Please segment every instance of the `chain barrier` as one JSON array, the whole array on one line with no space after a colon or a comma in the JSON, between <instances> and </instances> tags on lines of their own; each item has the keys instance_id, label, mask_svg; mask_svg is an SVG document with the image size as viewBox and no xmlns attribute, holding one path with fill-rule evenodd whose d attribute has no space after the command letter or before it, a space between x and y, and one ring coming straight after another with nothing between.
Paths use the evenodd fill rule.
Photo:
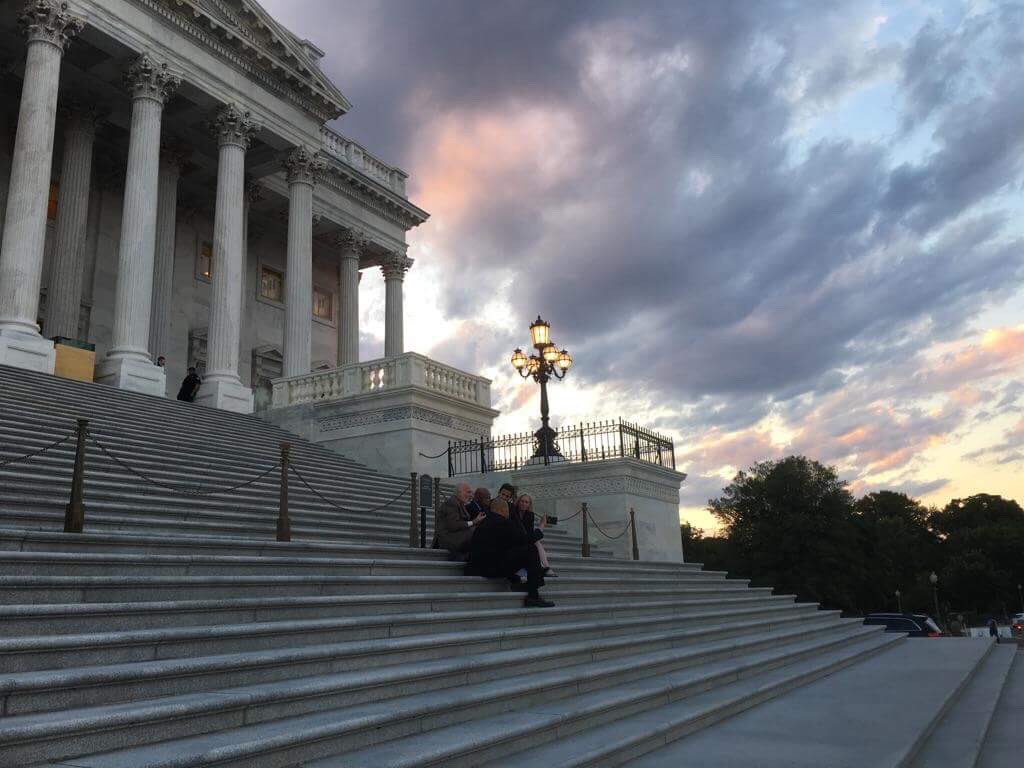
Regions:
<instances>
[{"instance_id":1,"label":"chain barrier","mask_svg":"<svg viewBox=\"0 0 1024 768\"><path fill-rule=\"evenodd\" d=\"M382 505L371 509L363 510L355 510L342 507L326 497L310 485L302 474L295 465L289 462L289 468L309 491L322 501L338 511L346 513L366 514L383 510L404 496L410 490L408 487L403 489L400 493Z\"/></svg>"},{"instance_id":2,"label":"chain barrier","mask_svg":"<svg viewBox=\"0 0 1024 768\"><path fill-rule=\"evenodd\" d=\"M0 469L8 465L33 458L61 445L69 440L75 433L73 432L62 437L58 440L42 448L20 456L13 457L0 461Z\"/></svg>"},{"instance_id":3,"label":"chain barrier","mask_svg":"<svg viewBox=\"0 0 1024 768\"><path fill-rule=\"evenodd\" d=\"M625 527L621 533L615 536L611 536L605 532L593 517L594 516L588 514L589 520L594 526L605 538L613 541L623 537L630 529L629 521L627 520L624 524Z\"/></svg>"},{"instance_id":4,"label":"chain barrier","mask_svg":"<svg viewBox=\"0 0 1024 768\"><path fill-rule=\"evenodd\" d=\"M90 440L109 458L124 469L151 484L174 493L195 497L206 497L236 491L252 485L266 477L280 466L277 460L264 471L255 477L233 486L209 490L204 490L201 486L195 490L181 489L150 477L126 463L100 442L90 430L87 434Z\"/></svg>"},{"instance_id":5,"label":"chain barrier","mask_svg":"<svg viewBox=\"0 0 1024 768\"><path fill-rule=\"evenodd\" d=\"M435 459L440 458L448 454L450 449L446 449L440 453L436 455L429 455L419 452L418 456L429 459Z\"/></svg>"}]
</instances>

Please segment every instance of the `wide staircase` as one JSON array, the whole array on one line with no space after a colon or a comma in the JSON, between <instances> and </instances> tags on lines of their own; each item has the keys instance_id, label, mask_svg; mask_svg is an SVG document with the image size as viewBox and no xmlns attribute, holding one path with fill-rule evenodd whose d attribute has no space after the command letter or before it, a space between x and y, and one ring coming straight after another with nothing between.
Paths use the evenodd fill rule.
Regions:
<instances>
[{"instance_id":1,"label":"wide staircase","mask_svg":"<svg viewBox=\"0 0 1024 768\"><path fill-rule=\"evenodd\" d=\"M581 559L578 540L555 528L544 540L559 575L543 588L557 607L529 610L504 581L463 576L461 566L434 550L409 547L409 478L387 477L253 418L0 366L0 766L154 767L159 766L621 766L760 704L847 668L861 670L911 644L906 639L691 564L624 561L600 553ZM89 418L84 484L85 532L62 532L74 461L75 419ZM276 542L282 440L291 443L290 504L292 542ZM988 656L958 653L967 680ZM944 717L965 685L961 679L935 716Z\"/></svg>"}]
</instances>

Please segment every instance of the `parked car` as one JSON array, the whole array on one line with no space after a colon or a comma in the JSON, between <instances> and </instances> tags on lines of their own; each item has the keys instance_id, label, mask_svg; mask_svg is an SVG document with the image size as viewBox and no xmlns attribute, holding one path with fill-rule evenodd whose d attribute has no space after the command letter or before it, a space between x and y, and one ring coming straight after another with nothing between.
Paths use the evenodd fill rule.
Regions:
<instances>
[{"instance_id":1,"label":"parked car","mask_svg":"<svg viewBox=\"0 0 1024 768\"><path fill-rule=\"evenodd\" d=\"M904 632L910 637L941 637L942 633L937 623L925 614L894 613L871 613L864 620L864 625L878 625L885 626L887 632Z\"/></svg>"},{"instance_id":2,"label":"parked car","mask_svg":"<svg viewBox=\"0 0 1024 768\"><path fill-rule=\"evenodd\" d=\"M1020 614L1016 614L1011 624L1011 631L1012 637L1024 639L1024 613Z\"/></svg>"}]
</instances>

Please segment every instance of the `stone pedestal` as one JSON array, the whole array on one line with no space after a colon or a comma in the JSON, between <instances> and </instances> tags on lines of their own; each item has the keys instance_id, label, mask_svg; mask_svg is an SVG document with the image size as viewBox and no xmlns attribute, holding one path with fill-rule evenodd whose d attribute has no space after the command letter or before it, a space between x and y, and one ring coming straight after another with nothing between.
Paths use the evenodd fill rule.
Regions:
<instances>
[{"instance_id":1,"label":"stone pedestal","mask_svg":"<svg viewBox=\"0 0 1024 768\"><path fill-rule=\"evenodd\" d=\"M50 340L42 338L38 333L24 332L17 329L7 328L0 328L0 364L13 366L39 372L52 374L54 370L55 356L54 345Z\"/></svg>"},{"instance_id":2,"label":"stone pedestal","mask_svg":"<svg viewBox=\"0 0 1024 768\"><path fill-rule=\"evenodd\" d=\"M123 389L161 397L166 396L166 380L164 368L158 367L146 359L140 360L133 357L121 357L117 358L108 358L97 364L95 380L99 383Z\"/></svg>"},{"instance_id":3,"label":"stone pedestal","mask_svg":"<svg viewBox=\"0 0 1024 768\"><path fill-rule=\"evenodd\" d=\"M253 413L254 407L254 397L252 389L240 383L224 380L205 380L201 386L195 402L213 408L247 414Z\"/></svg>"},{"instance_id":4,"label":"stone pedestal","mask_svg":"<svg viewBox=\"0 0 1024 768\"><path fill-rule=\"evenodd\" d=\"M590 517L589 536L591 544L613 551L617 557L631 558L632 540L629 530L629 508L635 509L640 560L683 562L684 557L681 546L678 493L686 474L667 468L630 458L618 458L587 463L527 467L511 474L510 480L520 493L528 493L533 497L535 513L555 516L564 521L579 511L582 502L587 502ZM581 518L577 516L565 525L573 535L580 535Z\"/></svg>"}]
</instances>

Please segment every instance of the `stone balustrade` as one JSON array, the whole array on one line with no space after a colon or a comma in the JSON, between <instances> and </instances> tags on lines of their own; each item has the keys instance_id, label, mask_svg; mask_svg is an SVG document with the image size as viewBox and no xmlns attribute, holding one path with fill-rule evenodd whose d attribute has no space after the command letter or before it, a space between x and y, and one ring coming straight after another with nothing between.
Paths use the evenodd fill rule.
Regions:
<instances>
[{"instance_id":1,"label":"stone balustrade","mask_svg":"<svg viewBox=\"0 0 1024 768\"><path fill-rule=\"evenodd\" d=\"M401 196L406 198L406 184L407 174L397 167L390 166L374 156L358 143L325 126L321 130L323 149L326 153L383 185Z\"/></svg>"},{"instance_id":2,"label":"stone balustrade","mask_svg":"<svg viewBox=\"0 0 1024 768\"><path fill-rule=\"evenodd\" d=\"M328 370L273 380L273 408L280 408L303 404L333 402L360 395L390 391L407 387L417 387L466 403L490 408L490 380L465 372L412 352L397 356L352 364Z\"/></svg>"}]
</instances>

